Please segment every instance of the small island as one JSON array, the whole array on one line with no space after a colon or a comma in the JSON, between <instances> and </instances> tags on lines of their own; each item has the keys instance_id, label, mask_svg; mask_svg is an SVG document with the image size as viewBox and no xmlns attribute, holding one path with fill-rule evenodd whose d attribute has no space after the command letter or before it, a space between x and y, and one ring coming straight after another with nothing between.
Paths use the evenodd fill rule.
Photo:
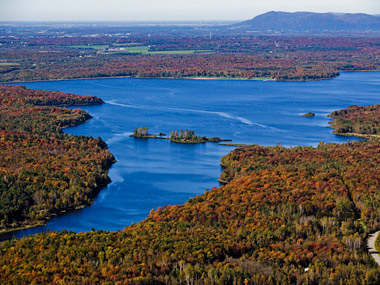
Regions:
<instances>
[{"instance_id":1,"label":"small island","mask_svg":"<svg viewBox=\"0 0 380 285\"><path fill-rule=\"evenodd\" d=\"M315 115L316 114L312 112L309 112L304 114L300 115L303 117L314 117Z\"/></svg>"},{"instance_id":2,"label":"small island","mask_svg":"<svg viewBox=\"0 0 380 285\"><path fill-rule=\"evenodd\" d=\"M208 138L205 136L199 136L195 134L193 130L186 130L188 129L178 131L176 130L171 131L168 138L165 133L160 132L159 135L149 134L147 129L149 128L143 127L134 129L134 133L129 136L131 137L149 139L149 138L158 139L166 139L176 143L191 144L211 142L233 141L230 139L221 139L217 137Z\"/></svg>"}]
</instances>

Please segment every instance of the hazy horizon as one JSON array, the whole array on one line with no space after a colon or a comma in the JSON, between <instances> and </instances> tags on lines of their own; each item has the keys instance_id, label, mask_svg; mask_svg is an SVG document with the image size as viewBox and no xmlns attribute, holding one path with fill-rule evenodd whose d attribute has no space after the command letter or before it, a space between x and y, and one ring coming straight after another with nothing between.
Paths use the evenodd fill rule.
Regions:
<instances>
[{"instance_id":1,"label":"hazy horizon","mask_svg":"<svg viewBox=\"0 0 380 285\"><path fill-rule=\"evenodd\" d=\"M71 22L150 22L207 21L238 21L250 19L260 14L271 11L297 12L301 11L316 12L353 13L380 14L380 0L337 0L333 2L329 0L321 0L317 3L306 3L302 0L292 0L288 1L276 0L259 1L255 0L237 0L233 2L225 0L199 0L187 1L163 0L159 1L149 0L143 0L138 2L129 0L110 0L106 1L91 0L0 0L0 21L22 21Z\"/></svg>"}]
</instances>

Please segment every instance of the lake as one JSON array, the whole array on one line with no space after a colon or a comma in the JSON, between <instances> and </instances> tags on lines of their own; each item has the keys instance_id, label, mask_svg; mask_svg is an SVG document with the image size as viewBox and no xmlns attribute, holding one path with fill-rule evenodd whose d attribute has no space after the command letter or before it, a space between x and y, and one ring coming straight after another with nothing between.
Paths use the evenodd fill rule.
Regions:
<instances>
[{"instance_id":1,"label":"lake","mask_svg":"<svg viewBox=\"0 0 380 285\"><path fill-rule=\"evenodd\" d=\"M335 79L312 82L292 82L229 80L150 79L116 78L24 83L27 87L35 89L56 90L83 95L95 95L106 101L105 105L84 107L94 118L82 125L64 130L69 134L101 137L108 145L117 160L110 170L109 175L112 181L96 198L92 206L51 219L45 226L19 231L5 235L1 238L19 237L48 230L60 230L65 229L77 232L88 231L92 229L113 231L122 229L126 226L143 220L149 213L151 209L170 204L183 204L187 199L219 185L218 178L222 170L220 166L220 158L230 152L234 147L219 145L215 143L199 144L178 144L163 140L134 139L129 137L135 127L148 127L150 133L168 133L172 130L189 129L202 136L232 139L234 143L273 145L279 143L284 146L309 145L316 146L320 141L341 143L353 138L335 136L329 127L327 115L333 111L353 105L380 104L380 72L354 72L343 74ZM317 115L312 118L301 117L306 112L312 112Z\"/></svg>"}]
</instances>

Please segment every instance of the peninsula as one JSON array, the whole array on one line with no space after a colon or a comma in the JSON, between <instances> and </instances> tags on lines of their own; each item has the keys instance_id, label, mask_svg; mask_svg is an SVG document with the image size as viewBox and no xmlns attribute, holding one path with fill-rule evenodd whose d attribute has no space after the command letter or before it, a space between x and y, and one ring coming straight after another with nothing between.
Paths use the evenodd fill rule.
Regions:
<instances>
[{"instance_id":1,"label":"peninsula","mask_svg":"<svg viewBox=\"0 0 380 285\"><path fill-rule=\"evenodd\" d=\"M341 144L325 144L321 142L318 147L302 146L287 148L280 146L267 147L258 145L234 150L222 159L224 170L221 177L226 185L206 191L203 195L190 199L183 205L160 207L152 211L144 221L116 232L94 231L85 233L51 232L0 243L0 278L2 282L21 280L28 283L54 283L62 280L78 283L118 282L155 284L176 283L212 283L216 280L222 284L236 283L243 284L311 283L316 284L326 283L339 284L351 279L356 284L380 284L380 270L369 257L365 242L369 234L380 228L379 216L380 200L378 193L378 175L380 167L380 150L378 141L360 141ZM364 115L365 108L350 108L351 118ZM374 114L373 120L378 120L379 116Z\"/></svg>"},{"instance_id":2,"label":"peninsula","mask_svg":"<svg viewBox=\"0 0 380 285\"><path fill-rule=\"evenodd\" d=\"M115 232L100 230L81 233L52 231L0 243L0 283L9 284L274 284L380 284L380 268L370 258L366 246L367 236L380 229L380 143L380 106L353 107L331 113L334 134L364 136L371 140L338 144L320 144L316 147L300 146L289 148L278 146L241 145L220 160L224 170L219 179L224 185L210 189L180 205L165 206L155 209L142 221ZM120 23L76 23L1 24L0 82L10 82L115 77L160 78L260 79L281 81L300 80L317 80L333 78L345 71L380 71L379 16L294 14L271 12L247 22L227 26L185 25L178 26L157 24L133 27ZM98 191L109 182L108 171L115 159L101 139L63 134L62 128L80 124L91 118L88 112L58 107L103 103L97 97L36 90L13 86L0 86L0 232L46 223L51 216L90 205ZM138 128L131 136L137 139L164 139L177 143L200 143L226 141L222 139L197 136L192 130L173 131L168 134L149 134L147 128ZM328 26L345 30L329 32ZM209 95L219 96L215 87ZM152 92L152 104L159 99ZM138 194L141 201L150 197ZM297 33L300 27L304 29L304 34ZM179 191L186 193L181 184Z\"/></svg>"},{"instance_id":3,"label":"peninsula","mask_svg":"<svg viewBox=\"0 0 380 285\"><path fill-rule=\"evenodd\" d=\"M79 109L60 108L56 106L94 105L103 103L102 99L92 96L80 96L66 93L28 89L22 86L0 86L0 232L4 232L43 224L51 217L58 214L90 205L96 195L110 180L108 176L108 170L115 161L114 157L108 150L106 143L99 138L80 137L64 134L61 128L79 125L92 117L87 112Z\"/></svg>"}]
</instances>

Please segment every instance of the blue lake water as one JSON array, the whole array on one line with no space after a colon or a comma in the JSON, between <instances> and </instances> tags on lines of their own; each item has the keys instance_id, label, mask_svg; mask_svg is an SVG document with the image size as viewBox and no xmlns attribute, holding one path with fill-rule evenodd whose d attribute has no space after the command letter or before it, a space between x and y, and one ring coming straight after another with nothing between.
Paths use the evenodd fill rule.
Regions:
<instances>
[{"instance_id":1,"label":"blue lake water","mask_svg":"<svg viewBox=\"0 0 380 285\"><path fill-rule=\"evenodd\" d=\"M227 80L145 79L119 78L43 82L25 83L27 87L35 89L56 90L84 95L94 95L102 98L107 103L99 106L82 107L95 118L82 125L64 130L69 134L102 137L117 160L110 170L111 184L100 192L92 206L51 219L45 226L15 232L11 234L18 237L48 230L60 230L64 229L80 232L93 229L119 230L132 223L141 221L148 215L151 209L170 204L184 203L187 199L219 185L218 177L221 172L220 159L234 148L213 143L192 145L178 144L163 140L143 140L129 137L134 128L145 126L149 128L150 133L168 132L172 130L191 129L198 135L232 139L234 143L273 145L279 143L285 146L308 145L316 146L320 141L337 143L346 142L348 138L332 135L332 129L328 128L328 114L335 110L345 108L351 105L367 105L380 103L380 72L344 73L336 79L313 82L291 82ZM300 117L305 112L313 112L317 115L313 118Z\"/></svg>"}]
</instances>

